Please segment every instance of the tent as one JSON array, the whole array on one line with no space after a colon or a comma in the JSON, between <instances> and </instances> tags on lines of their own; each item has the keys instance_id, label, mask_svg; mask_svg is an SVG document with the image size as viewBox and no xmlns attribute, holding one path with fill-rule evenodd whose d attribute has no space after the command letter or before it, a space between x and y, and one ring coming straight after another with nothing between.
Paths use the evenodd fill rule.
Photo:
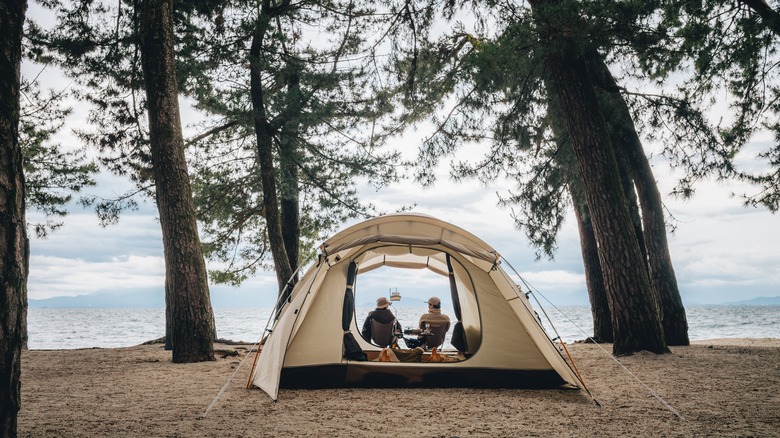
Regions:
<instances>
[{"instance_id":1,"label":"tent","mask_svg":"<svg viewBox=\"0 0 780 438\"><path fill-rule=\"evenodd\" d=\"M354 225L336 234L322 244L317 260L308 269L289 294L284 295L271 317L250 375L248 385L262 388L272 399L277 400L279 388L311 388L353 386L390 386L543 388L548 387L580 388L582 383L546 333L526 296L502 267L500 256L487 244L472 234L454 225L427 215L402 213L377 217ZM418 362L375 362L382 349L362 338L354 308L354 284L357 276L383 266L401 269L427 269L448 278L454 313L451 348L442 350L446 362L430 363L428 351Z\"/></svg>"}]
</instances>

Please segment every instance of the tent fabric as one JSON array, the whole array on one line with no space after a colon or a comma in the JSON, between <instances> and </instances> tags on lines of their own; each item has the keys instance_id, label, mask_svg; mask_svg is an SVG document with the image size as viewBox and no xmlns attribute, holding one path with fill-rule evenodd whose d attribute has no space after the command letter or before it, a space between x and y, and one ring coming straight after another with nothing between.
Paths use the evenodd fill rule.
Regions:
<instances>
[{"instance_id":1,"label":"tent fabric","mask_svg":"<svg viewBox=\"0 0 780 438\"><path fill-rule=\"evenodd\" d=\"M320 256L296 285L288 301L280 303L279 315L265 341L250 376L250 383L262 389L275 401L280 387L397 386L557 387L581 388L580 382L542 327L525 295L500 265L498 253L485 242L465 230L427 215L402 213L373 218L347 228L322 243ZM345 358L345 342L348 334L368 356L379 354L382 348L352 333L360 333L354 314L354 277L382 266L398 269L426 269L448 278L457 315L462 344L462 360L442 363L410 363L355 361Z\"/></svg>"},{"instance_id":2,"label":"tent fabric","mask_svg":"<svg viewBox=\"0 0 780 438\"><path fill-rule=\"evenodd\" d=\"M462 353L468 352L467 342L465 332L462 323L459 321L453 325L453 332L452 337L450 342L456 349Z\"/></svg>"},{"instance_id":3,"label":"tent fabric","mask_svg":"<svg viewBox=\"0 0 780 438\"><path fill-rule=\"evenodd\" d=\"M455 281L451 259L451 258L448 254L446 257L446 262L448 271L447 273L449 281L451 296L452 301L455 315L459 322L461 318L461 311L460 302L457 289L457 282Z\"/></svg>"}]
</instances>

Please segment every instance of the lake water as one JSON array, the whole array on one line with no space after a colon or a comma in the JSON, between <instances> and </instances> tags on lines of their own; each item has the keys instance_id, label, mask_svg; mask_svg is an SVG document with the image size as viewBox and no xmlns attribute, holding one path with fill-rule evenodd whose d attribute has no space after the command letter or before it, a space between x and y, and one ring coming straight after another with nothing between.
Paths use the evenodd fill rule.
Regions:
<instances>
[{"instance_id":1,"label":"lake water","mask_svg":"<svg viewBox=\"0 0 780 438\"><path fill-rule=\"evenodd\" d=\"M163 308L30 308L28 315L29 349L68 349L102 347L122 347L135 345L164 336L165 318ZM690 340L720 338L780 338L780 306L686 306ZM266 325L271 308L214 308L218 337L252 343L259 339ZM557 309L544 308L561 338L566 342L583 339L592 334L592 321L589 308L584 306L564 306ZM396 311L398 319L404 327L412 327L416 325L421 309L398 307ZM359 326L370 308L357 308ZM555 338L549 323L544 322L549 333ZM444 310L454 320L451 309ZM539 311L544 321L544 313Z\"/></svg>"}]
</instances>

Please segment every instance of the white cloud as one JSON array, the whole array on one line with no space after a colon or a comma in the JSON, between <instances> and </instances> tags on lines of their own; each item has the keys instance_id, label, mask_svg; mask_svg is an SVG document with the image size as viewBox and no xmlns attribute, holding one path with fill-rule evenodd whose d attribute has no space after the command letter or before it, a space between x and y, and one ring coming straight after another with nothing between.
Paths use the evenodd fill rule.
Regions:
<instances>
[{"instance_id":1,"label":"white cloud","mask_svg":"<svg viewBox=\"0 0 780 438\"><path fill-rule=\"evenodd\" d=\"M164 261L161 257L147 256L118 256L108 261L95 262L77 258L66 258L37 255L32 255L30 261L30 279L28 283L28 294L30 299L42 299L57 296L71 296L87 294L102 291L119 291L123 289L131 289L157 287L164 291L165 274Z\"/></svg>"},{"instance_id":2,"label":"white cloud","mask_svg":"<svg viewBox=\"0 0 780 438\"><path fill-rule=\"evenodd\" d=\"M669 235L671 255L684 298L695 297L698 302L719 302L730 299L729 287L738 289L739 296L746 299L780 289L780 233L776 233L778 217L762 210L741 208L739 201L728 197L731 187L707 182L694 200L686 202L666 198L667 206L679 220L677 233ZM31 239L31 272L29 282L30 298L83 294L100 290L150 286L164 287L164 273L160 227L152 205L139 212L123 215L118 225L102 229L91 212L79 212L66 218L66 225L45 240ZM509 211L496 206L496 187L483 188L476 184L438 183L434 189L424 190L408 182L378 193L370 190L372 201L389 210L403 203L417 202L416 211L432 215L466 229L492 246L509 261L528 282L553 301L585 298L585 284L576 223L573 217L567 219L559 239L559 251L554 262L544 260L536 261L534 252L521 232L514 228ZM363 289L385 292L394 287L423 296L442 289L437 275L427 276L420 271L408 273L391 281L361 279ZM261 273L239 289L270 296L275 295L276 279L272 273Z\"/></svg>"},{"instance_id":3,"label":"white cloud","mask_svg":"<svg viewBox=\"0 0 780 438\"><path fill-rule=\"evenodd\" d=\"M585 287L585 278L584 274L558 270L552 270L550 271L544 271L521 273L521 274L532 286L550 288L561 287Z\"/></svg>"},{"instance_id":4,"label":"white cloud","mask_svg":"<svg viewBox=\"0 0 780 438\"><path fill-rule=\"evenodd\" d=\"M706 302L717 302L729 297L729 288L738 288L743 299L780 289L780 235L777 231L778 217L763 210L743 208L740 200L731 193L751 193L752 188L743 184L700 181L694 199L683 201L667 196L679 176L670 170L666 162L656 155L653 161L655 174L667 207L677 220L677 232L669 237L671 254L683 295L695 296ZM75 208L65 220L65 226L45 240L31 239L31 270L28 285L30 298L82 294L101 290L164 285L164 269L160 227L153 202L141 204L140 211L123 214L118 225L102 229L93 213ZM535 261L535 255L523 233L514 228L509 209L498 207L496 193L506 193L511 184L498 180L485 187L475 180L456 184L449 179L448 158L437 169L438 180L433 187L425 189L408 180L378 192L366 185L359 186L360 196L386 211L393 211L402 206L416 204L415 211L432 215L466 229L495 248L535 287L548 296L583 296L585 286L578 234L575 219L570 214L559 236L559 251L554 262L545 260ZM391 287L407 290L420 290L421 297L440 288L440 279L416 271L392 281L363 279L362 287L385 292ZM276 279L272 273L263 273L247 281L241 289L272 296L276 293ZM89 190L106 195L122 193L129 183L117 177L100 175L100 186ZM749 169L760 169L753 156L772 139L758 136L756 142L739 155L740 164ZM425 125L419 131L399 139L396 145L402 149L406 158L414 159ZM464 147L458 158L479 158L479 147ZM68 142L74 137L65 132L61 134ZM191 119L195 116L186 108L182 111ZM30 211L28 218L34 222L36 213ZM36 66L24 66L29 74Z\"/></svg>"}]
</instances>

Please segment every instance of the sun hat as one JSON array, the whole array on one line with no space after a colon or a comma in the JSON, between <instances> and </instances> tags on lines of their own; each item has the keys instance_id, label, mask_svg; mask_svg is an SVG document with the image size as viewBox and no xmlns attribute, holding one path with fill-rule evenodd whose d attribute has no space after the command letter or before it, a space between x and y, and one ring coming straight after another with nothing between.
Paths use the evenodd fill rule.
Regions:
<instances>
[{"instance_id":1,"label":"sun hat","mask_svg":"<svg viewBox=\"0 0 780 438\"><path fill-rule=\"evenodd\" d=\"M379 308L387 308L390 304L386 297L380 297L377 299L377 303L376 307Z\"/></svg>"}]
</instances>

